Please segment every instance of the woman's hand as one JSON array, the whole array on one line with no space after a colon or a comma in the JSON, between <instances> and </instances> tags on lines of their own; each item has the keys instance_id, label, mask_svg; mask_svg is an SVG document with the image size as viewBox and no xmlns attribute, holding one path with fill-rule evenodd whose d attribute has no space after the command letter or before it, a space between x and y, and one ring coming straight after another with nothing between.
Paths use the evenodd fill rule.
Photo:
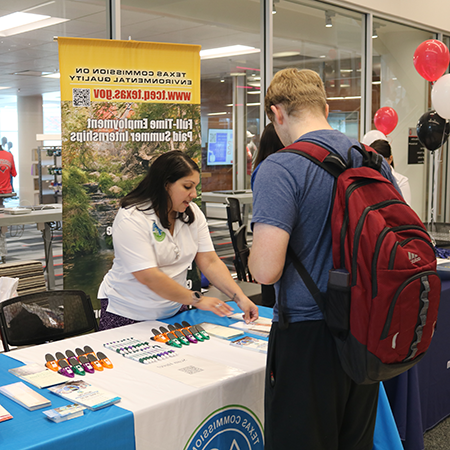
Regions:
<instances>
[{"instance_id":1,"label":"woman's hand","mask_svg":"<svg viewBox=\"0 0 450 450\"><path fill-rule=\"evenodd\" d=\"M211 283L232 300L236 302L238 306L244 313L244 320L248 323L254 321L259 317L258 308L248 297L246 297L242 290L232 278L228 269L225 265L219 258L216 253L212 251L212 252L197 253L195 260L198 266L201 271Z\"/></svg>"},{"instance_id":2,"label":"woman's hand","mask_svg":"<svg viewBox=\"0 0 450 450\"><path fill-rule=\"evenodd\" d=\"M229 316L233 313L233 309L229 305L223 301L213 297L209 297L203 296L198 302L193 305L198 309L206 311L210 311L221 317Z\"/></svg>"},{"instance_id":3,"label":"woman's hand","mask_svg":"<svg viewBox=\"0 0 450 450\"><path fill-rule=\"evenodd\" d=\"M259 311L257 306L247 297L246 296L242 296L239 298L235 297L235 300L239 308L244 312L244 316L243 316L246 323L249 323L254 321L258 319L259 315Z\"/></svg>"}]
</instances>

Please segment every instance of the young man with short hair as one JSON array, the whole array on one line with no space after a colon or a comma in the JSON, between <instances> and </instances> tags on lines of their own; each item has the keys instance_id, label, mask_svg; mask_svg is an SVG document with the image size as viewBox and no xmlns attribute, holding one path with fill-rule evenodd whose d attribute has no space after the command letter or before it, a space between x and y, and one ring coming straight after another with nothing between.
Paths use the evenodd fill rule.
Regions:
<instances>
[{"instance_id":1,"label":"young man with short hair","mask_svg":"<svg viewBox=\"0 0 450 450\"><path fill-rule=\"evenodd\" d=\"M249 264L252 275L262 284L275 284L277 302L274 308L274 322L270 335L266 374L265 401L265 450L300 449L305 450L372 450L379 384L356 385L342 369L333 339L323 319L322 313L286 254L288 244L292 247L321 291L326 292L329 271L332 267L331 213L334 179L331 175L307 159L294 154L278 152L268 157L261 165L254 184L253 227L253 241ZM314 142L347 159L347 151L356 141L331 128L327 121L328 108L324 86L318 74L310 70L286 69L276 73L268 89L265 101L265 110L284 146L303 140ZM279 329L278 320L280 297L283 312L289 324L287 329ZM387 163L383 161L382 174L395 184ZM354 165L361 165L361 155L355 149L352 153Z\"/></svg>"}]
</instances>

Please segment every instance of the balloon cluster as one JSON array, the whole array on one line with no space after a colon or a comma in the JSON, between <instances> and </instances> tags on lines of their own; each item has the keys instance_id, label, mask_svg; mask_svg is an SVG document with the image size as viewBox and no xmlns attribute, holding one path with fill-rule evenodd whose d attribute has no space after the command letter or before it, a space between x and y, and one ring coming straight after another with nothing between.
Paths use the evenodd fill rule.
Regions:
<instances>
[{"instance_id":1,"label":"balloon cluster","mask_svg":"<svg viewBox=\"0 0 450 450\"><path fill-rule=\"evenodd\" d=\"M431 94L434 110L427 112L420 117L416 128L419 141L430 151L438 150L448 139L450 131L450 126L448 122L450 118L450 74L443 75L449 66L450 60L449 50L443 42L434 39L430 39L420 44L415 51L413 58L414 65L418 73L427 80L434 83ZM387 140L386 136L394 130L398 122L397 112L392 107L381 107L374 116L374 124L377 130L372 130L365 134L362 141L365 145L369 145L377 139Z\"/></svg>"},{"instance_id":2,"label":"balloon cluster","mask_svg":"<svg viewBox=\"0 0 450 450\"><path fill-rule=\"evenodd\" d=\"M427 112L420 117L417 126L417 131L419 140L428 150L433 151L442 146L448 139L450 130L450 126L447 120L450 119L450 74L443 75L449 66L450 58L449 51L445 44L435 39L431 39L423 42L417 48L414 54L413 61L415 68L420 75L427 80L434 83L431 93L431 97L434 110Z\"/></svg>"}]
</instances>

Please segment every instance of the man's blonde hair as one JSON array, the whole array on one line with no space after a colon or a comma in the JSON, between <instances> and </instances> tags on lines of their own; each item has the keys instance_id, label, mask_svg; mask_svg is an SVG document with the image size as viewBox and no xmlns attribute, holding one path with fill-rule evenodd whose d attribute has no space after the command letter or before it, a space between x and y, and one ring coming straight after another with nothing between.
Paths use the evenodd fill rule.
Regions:
<instances>
[{"instance_id":1,"label":"man's blonde hair","mask_svg":"<svg viewBox=\"0 0 450 450\"><path fill-rule=\"evenodd\" d=\"M269 119L273 122L274 114L270 106L281 104L285 109L288 115L301 115L305 112L318 114L319 113L326 114L326 95L323 83L318 73L308 69L300 70L293 68L287 68L276 73L267 91L265 98L265 110Z\"/></svg>"}]
</instances>

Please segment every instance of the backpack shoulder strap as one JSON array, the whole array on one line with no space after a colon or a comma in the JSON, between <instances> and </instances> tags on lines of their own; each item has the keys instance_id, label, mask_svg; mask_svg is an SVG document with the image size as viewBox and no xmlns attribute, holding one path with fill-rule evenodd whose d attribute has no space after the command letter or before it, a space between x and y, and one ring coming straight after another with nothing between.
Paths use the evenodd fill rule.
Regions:
<instances>
[{"instance_id":1,"label":"backpack shoulder strap","mask_svg":"<svg viewBox=\"0 0 450 450\"><path fill-rule=\"evenodd\" d=\"M329 173L336 178L347 169L347 165L342 157L315 143L308 141L299 141L279 151L293 153L304 157L317 165ZM310 293L313 297L323 314L324 311L324 302L323 295L297 255L291 245L288 245L287 251L287 255L291 261L304 283ZM278 302L279 318L279 325L280 329L285 329L288 325L284 313L281 301Z\"/></svg>"},{"instance_id":2,"label":"backpack shoulder strap","mask_svg":"<svg viewBox=\"0 0 450 450\"><path fill-rule=\"evenodd\" d=\"M348 153L348 158L351 162L351 150L354 149L358 151L362 156L363 160L362 162L362 166L371 168L381 173L381 167L383 159L383 156L375 151L375 150L361 143L360 146L354 145L349 148Z\"/></svg>"},{"instance_id":3,"label":"backpack shoulder strap","mask_svg":"<svg viewBox=\"0 0 450 450\"><path fill-rule=\"evenodd\" d=\"M325 299L309 273L301 261L297 256L290 243L287 248L287 257L289 257L296 270L321 311L324 315ZM278 298L278 325L279 329L283 330L287 329L289 323L287 318L281 301L281 297ZM283 272L286 270L287 264L287 258Z\"/></svg>"},{"instance_id":4,"label":"backpack shoulder strap","mask_svg":"<svg viewBox=\"0 0 450 450\"><path fill-rule=\"evenodd\" d=\"M322 294L303 264L297 256L293 248L289 244L288 247L287 252L295 268L301 277L305 285L312 296L316 302L322 312L324 312L324 302Z\"/></svg>"},{"instance_id":5,"label":"backpack shoulder strap","mask_svg":"<svg viewBox=\"0 0 450 450\"><path fill-rule=\"evenodd\" d=\"M294 153L304 157L311 161L329 173L336 178L348 167L347 164L341 156L330 151L321 145L308 141L299 141L279 151L280 152L285 152Z\"/></svg>"}]
</instances>

